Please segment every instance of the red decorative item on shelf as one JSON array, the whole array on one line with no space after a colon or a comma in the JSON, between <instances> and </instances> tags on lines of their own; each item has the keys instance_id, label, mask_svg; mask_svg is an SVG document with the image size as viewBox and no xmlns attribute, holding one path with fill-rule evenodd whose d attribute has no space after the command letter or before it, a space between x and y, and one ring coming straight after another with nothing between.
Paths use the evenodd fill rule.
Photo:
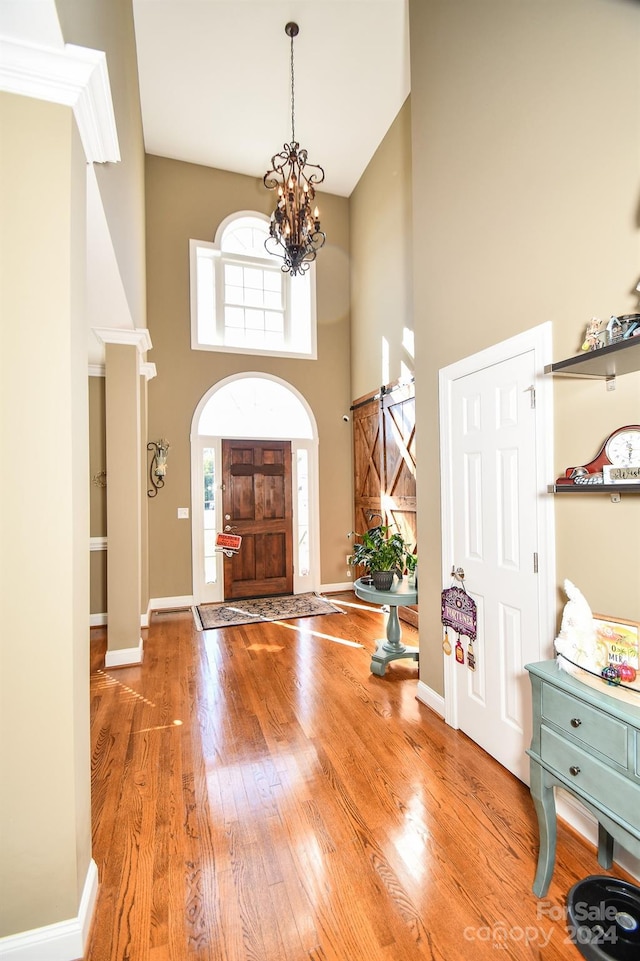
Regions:
<instances>
[{"instance_id":1,"label":"red decorative item on shelf","mask_svg":"<svg viewBox=\"0 0 640 961\"><path fill-rule=\"evenodd\" d=\"M637 673L635 668L629 664L623 663L618 666L617 668L620 678L623 683L631 683L636 680Z\"/></svg>"}]
</instances>

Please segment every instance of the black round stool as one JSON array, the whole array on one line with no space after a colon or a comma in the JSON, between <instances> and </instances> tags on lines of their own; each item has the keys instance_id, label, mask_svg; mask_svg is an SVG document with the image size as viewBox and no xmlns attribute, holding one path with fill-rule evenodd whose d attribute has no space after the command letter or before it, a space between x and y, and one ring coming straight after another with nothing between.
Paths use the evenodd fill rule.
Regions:
<instances>
[{"instance_id":1,"label":"black round stool","mask_svg":"<svg viewBox=\"0 0 640 961\"><path fill-rule=\"evenodd\" d=\"M640 961L640 887L625 881L607 876L594 875L577 882L570 890L567 899L568 920L570 937L582 955L590 961Z\"/></svg>"}]
</instances>

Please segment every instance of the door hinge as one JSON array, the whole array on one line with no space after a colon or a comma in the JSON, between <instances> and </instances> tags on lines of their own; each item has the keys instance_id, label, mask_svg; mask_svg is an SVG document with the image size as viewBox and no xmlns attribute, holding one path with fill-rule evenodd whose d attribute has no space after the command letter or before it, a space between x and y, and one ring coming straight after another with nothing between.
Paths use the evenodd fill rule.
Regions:
<instances>
[{"instance_id":1,"label":"door hinge","mask_svg":"<svg viewBox=\"0 0 640 961\"><path fill-rule=\"evenodd\" d=\"M530 385L524 392L530 392L530 408L535 410L536 406L536 389L534 385Z\"/></svg>"},{"instance_id":2,"label":"door hinge","mask_svg":"<svg viewBox=\"0 0 640 961\"><path fill-rule=\"evenodd\" d=\"M533 556L533 571L536 575L538 572L538 553L534 551Z\"/></svg>"}]
</instances>

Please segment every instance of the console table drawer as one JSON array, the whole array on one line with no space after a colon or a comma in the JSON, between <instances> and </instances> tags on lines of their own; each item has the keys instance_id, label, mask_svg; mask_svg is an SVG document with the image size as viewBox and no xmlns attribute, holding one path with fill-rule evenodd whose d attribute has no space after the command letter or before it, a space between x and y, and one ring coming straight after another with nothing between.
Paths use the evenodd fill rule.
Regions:
<instances>
[{"instance_id":1,"label":"console table drawer","mask_svg":"<svg viewBox=\"0 0 640 961\"><path fill-rule=\"evenodd\" d=\"M637 824L639 805L638 787L636 783L612 769L542 724L541 731L541 757L543 762L553 768L559 777L569 782L572 786L588 795L590 800L605 808L616 812L619 817L631 825Z\"/></svg>"},{"instance_id":2,"label":"console table drawer","mask_svg":"<svg viewBox=\"0 0 640 961\"><path fill-rule=\"evenodd\" d=\"M542 684L542 715L556 726L584 744L626 768L628 763L628 727L620 721L547 683Z\"/></svg>"}]
</instances>

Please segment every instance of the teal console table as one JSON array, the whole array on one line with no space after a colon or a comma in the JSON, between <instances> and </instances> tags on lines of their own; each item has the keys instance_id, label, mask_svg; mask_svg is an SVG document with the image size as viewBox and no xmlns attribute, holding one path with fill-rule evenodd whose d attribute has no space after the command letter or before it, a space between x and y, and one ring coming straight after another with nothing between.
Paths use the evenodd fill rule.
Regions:
<instances>
[{"instance_id":1,"label":"teal console table","mask_svg":"<svg viewBox=\"0 0 640 961\"><path fill-rule=\"evenodd\" d=\"M527 665L533 692L533 733L531 747L527 752L530 758L531 776L530 788L538 820L540 841L539 856L533 891L540 898L546 894L553 874L556 845L556 813L554 787L561 787L579 799L598 821L598 863L607 870L612 865L614 839L635 857L640 857L640 696L638 706L606 693L607 686L603 683L601 692L557 667L554 660Z\"/></svg>"},{"instance_id":2,"label":"teal console table","mask_svg":"<svg viewBox=\"0 0 640 961\"><path fill-rule=\"evenodd\" d=\"M415 605L417 601L417 588L409 586L407 578L403 578L394 590L386 591L379 591L359 577L354 584L354 588L357 598L384 606L389 606L389 614L387 623L386 638L377 641L376 651L372 656L370 668L371 672L379 676L384 676L387 664L395 659L410 657L417 661L419 657L419 648L406 646L401 641L401 630L398 614L398 607Z\"/></svg>"}]
</instances>

